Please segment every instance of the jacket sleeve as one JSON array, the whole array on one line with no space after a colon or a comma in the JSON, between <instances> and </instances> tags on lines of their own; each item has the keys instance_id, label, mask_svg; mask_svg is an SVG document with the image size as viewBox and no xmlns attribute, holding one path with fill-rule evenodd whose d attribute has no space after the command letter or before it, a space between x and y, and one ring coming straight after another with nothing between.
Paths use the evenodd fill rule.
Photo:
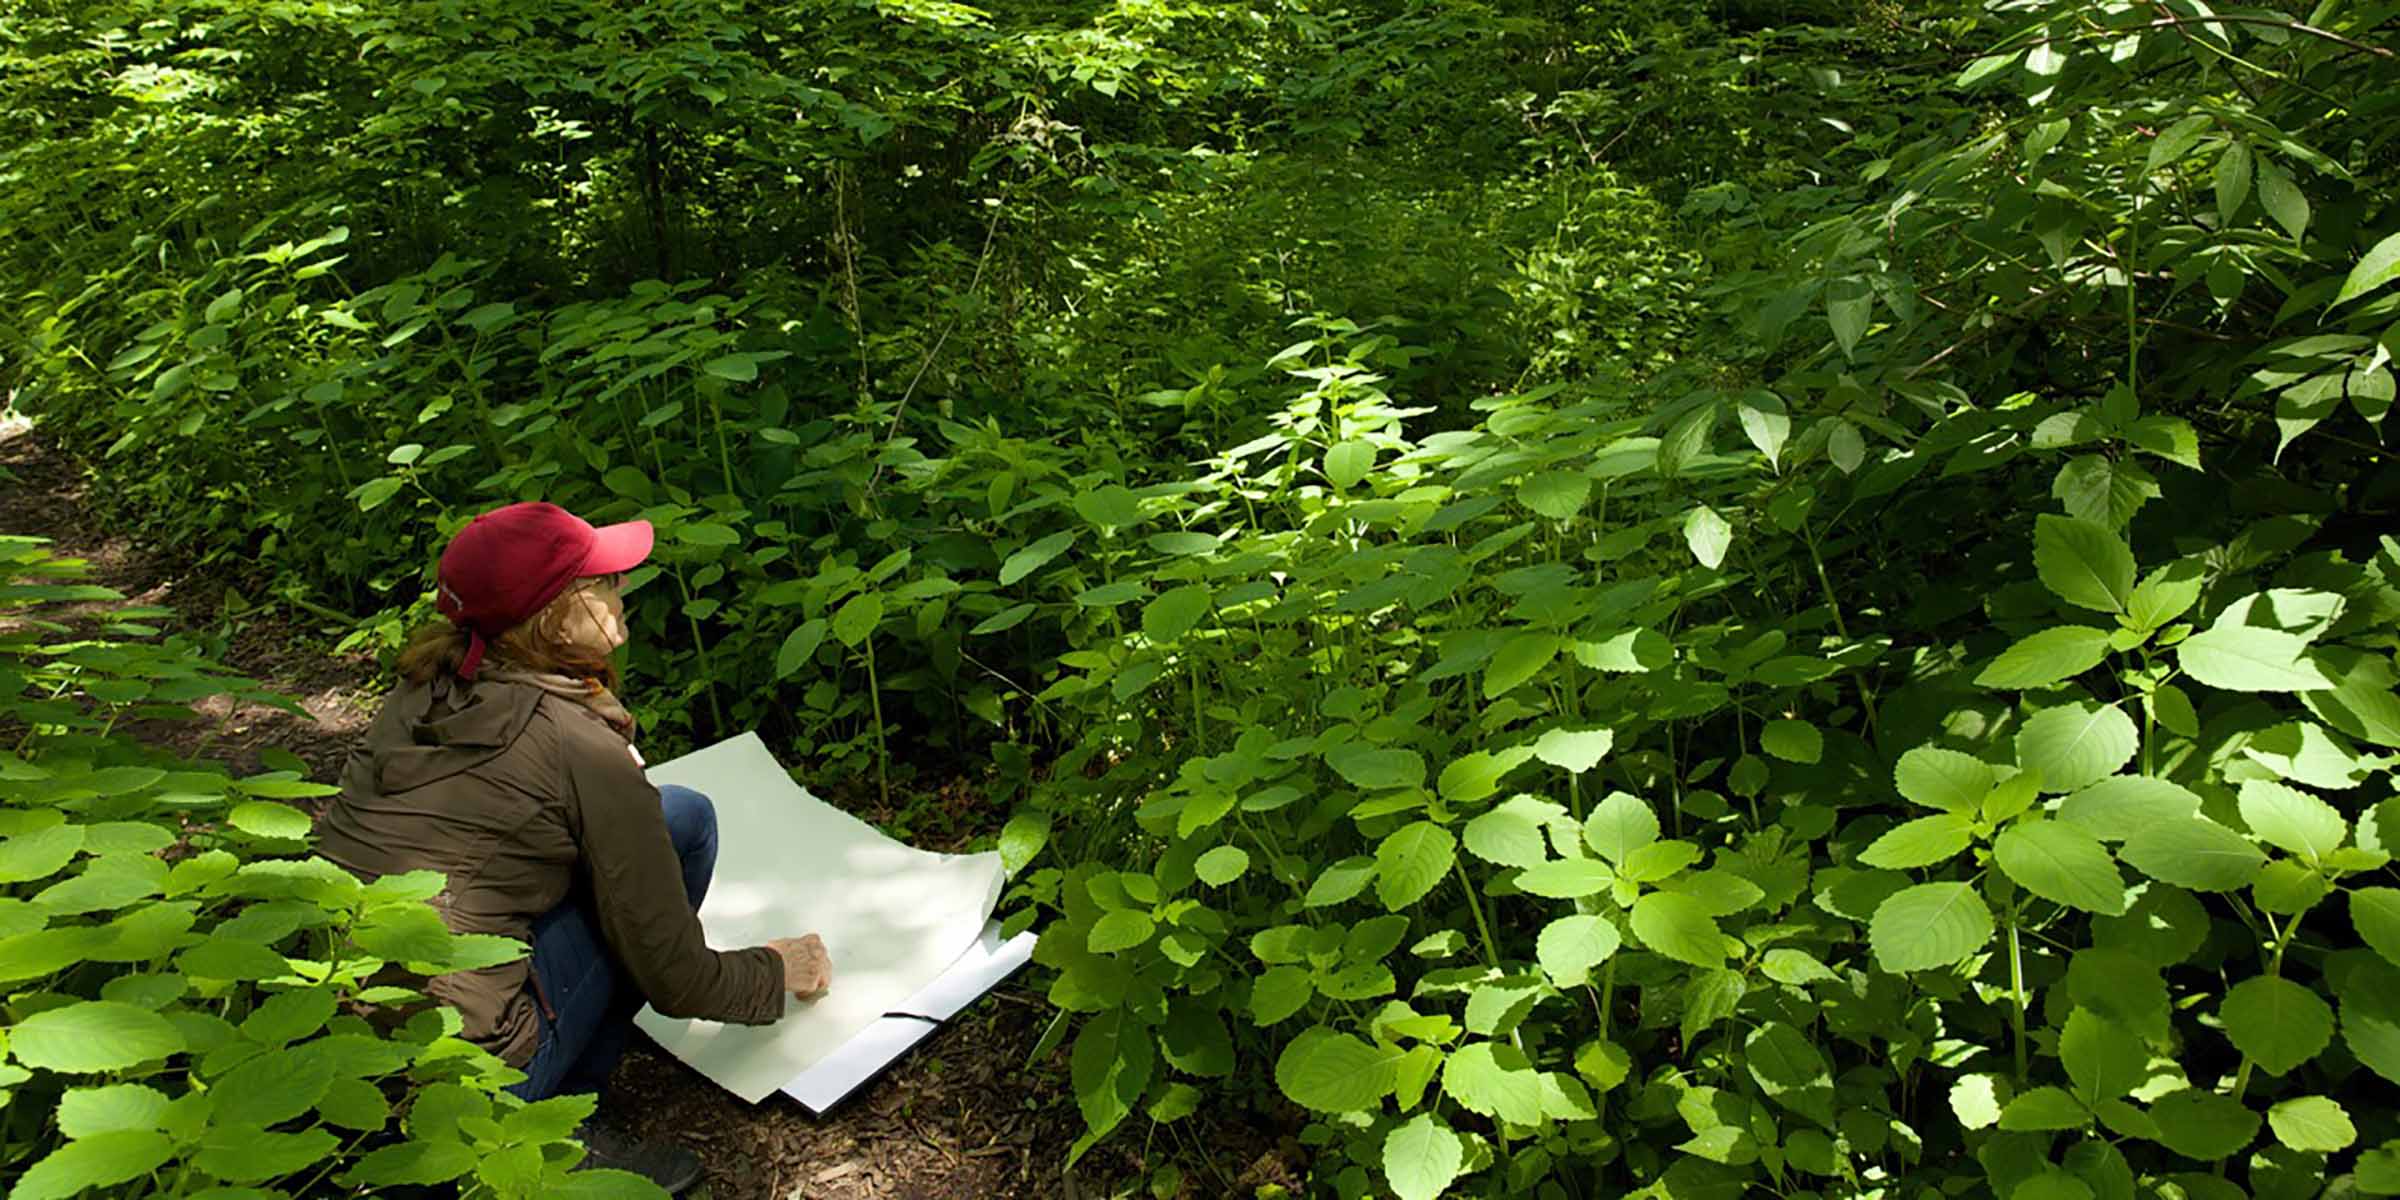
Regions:
<instances>
[{"instance_id":1,"label":"jacket sleeve","mask_svg":"<svg viewBox=\"0 0 2400 1200\"><path fill-rule=\"evenodd\" d=\"M781 958L767 946L724 952L711 949L685 894L657 790L650 785L624 744L595 725L594 730L561 731L569 797L568 818L583 857L603 936L652 1006L667 1017L758 1025L776 1022L785 1012ZM580 715L563 718L570 726Z\"/></svg>"}]
</instances>

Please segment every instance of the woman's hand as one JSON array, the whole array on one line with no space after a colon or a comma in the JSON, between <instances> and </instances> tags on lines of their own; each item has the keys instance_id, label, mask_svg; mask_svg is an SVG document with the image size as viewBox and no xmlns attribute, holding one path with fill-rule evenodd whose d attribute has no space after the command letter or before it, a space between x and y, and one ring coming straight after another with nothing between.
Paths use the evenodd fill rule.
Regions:
<instances>
[{"instance_id":1,"label":"woman's hand","mask_svg":"<svg viewBox=\"0 0 2400 1200\"><path fill-rule=\"evenodd\" d=\"M830 987L832 978L830 958L820 938L814 933L802 937L771 940L768 944L782 959L784 971L784 986L797 1000L809 1001L821 997Z\"/></svg>"}]
</instances>

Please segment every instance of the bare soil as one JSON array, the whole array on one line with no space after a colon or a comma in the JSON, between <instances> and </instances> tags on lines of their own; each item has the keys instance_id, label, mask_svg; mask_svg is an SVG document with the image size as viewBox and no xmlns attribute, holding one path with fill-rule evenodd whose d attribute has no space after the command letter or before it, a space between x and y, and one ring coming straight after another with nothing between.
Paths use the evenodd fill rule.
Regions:
<instances>
[{"instance_id":1,"label":"bare soil","mask_svg":"<svg viewBox=\"0 0 2400 1200\"><path fill-rule=\"evenodd\" d=\"M1082 1125L1070 1092L1065 1047L1028 1062L1053 1013L1022 975L965 1012L840 1108L820 1119L781 1094L755 1106L744 1104L639 1037L612 1082L609 1105L645 1136L682 1144L704 1159L710 1200L885 1200L1149 1196L1155 1167L1178 1162L1184 1178L1165 1197L1278 1196L1296 1192L1305 1152L1247 1117L1204 1114L1144 1136L1140 1117L1068 1172L1062 1164ZM261 769L264 751L286 750L307 764L311 779L333 782L353 740L368 724L385 686L372 656L334 653L322 618L277 607L227 609L229 580L167 547L150 545L93 510L86 471L21 422L0 425L0 532L48 538L59 555L87 560L93 581L123 592L132 603L173 608L183 629L223 637L220 657L232 668L301 703L303 714L218 699L197 705L198 721L151 723L131 732L189 757L208 757L242 773ZM995 827L1006 814L988 812L970 781L951 779L917 797L918 843L947 850ZM892 816L856 802L866 820Z\"/></svg>"}]
</instances>

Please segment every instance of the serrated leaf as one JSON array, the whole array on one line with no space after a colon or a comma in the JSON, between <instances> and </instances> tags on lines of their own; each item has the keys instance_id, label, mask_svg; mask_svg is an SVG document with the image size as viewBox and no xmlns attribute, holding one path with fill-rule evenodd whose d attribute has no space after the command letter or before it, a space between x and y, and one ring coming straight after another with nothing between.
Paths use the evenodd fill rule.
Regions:
<instances>
[{"instance_id":1,"label":"serrated leaf","mask_svg":"<svg viewBox=\"0 0 2400 1200\"><path fill-rule=\"evenodd\" d=\"M8 1030L8 1047L16 1061L35 1068L71 1074L82 1074L121 1070L175 1054L186 1046L181 1032L163 1016L146 1009L114 1001L83 1001L30 1014Z\"/></svg>"},{"instance_id":2,"label":"serrated leaf","mask_svg":"<svg viewBox=\"0 0 2400 1200\"><path fill-rule=\"evenodd\" d=\"M1879 967L1897 973L1949 966L1965 959L1989 941L1995 931L1989 908L1971 886L1963 883L1932 883L1912 886L1890 896L1877 907L1870 923L1869 942Z\"/></svg>"},{"instance_id":3,"label":"serrated leaf","mask_svg":"<svg viewBox=\"0 0 2400 1200\"><path fill-rule=\"evenodd\" d=\"M2238 806L2243 820L2257 837L2314 865L2337 850L2349 831L2346 822L2332 807L2319 798L2278 783L2250 779L2241 784Z\"/></svg>"},{"instance_id":4,"label":"serrated leaf","mask_svg":"<svg viewBox=\"0 0 2400 1200\"><path fill-rule=\"evenodd\" d=\"M1829 1063L1820 1050L1798 1030L1781 1021L1767 1021L1752 1029L1744 1041L1744 1066L1768 1098L1831 1129L1835 1124L1833 1080Z\"/></svg>"},{"instance_id":5,"label":"serrated leaf","mask_svg":"<svg viewBox=\"0 0 2400 1200\"><path fill-rule=\"evenodd\" d=\"M775 675L778 680L787 678L808 662L823 642L829 628L828 623L820 618L812 618L792 630L780 645L776 656Z\"/></svg>"},{"instance_id":6,"label":"serrated leaf","mask_svg":"<svg viewBox=\"0 0 2400 1200\"><path fill-rule=\"evenodd\" d=\"M1823 736L1816 726L1808 722L1794 719L1778 719L1767 723L1760 731L1760 748L1769 754L1789 762L1808 764L1818 763L1822 755Z\"/></svg>"},{"instance_id":7,"label":"serrated leaf","mask_svg":"<svg viewBox=\"0 0 2400 1200\"><path fill-rule=\"evenodd\" d=\"M2267 1121L2278 1141L2288 1148L2302 1153L2331 1154L2347 1149L2357 1140L2357 1131L2347 1112L2334 1100L2321 1096L2304 1096L2280 1101L2269 1109Z\"/></svg>"},{"instance_id":8,"label":"serrated leaf","mask_svg":"<svg viewBox=\"0 0 2400 1200\"><path fill-rule=\"evenodd\" d=\"M2059 1054L2081 1101L2090 1106L2128 1094L2144 1082L2148 1053L2140 1039L2115 1023L2089 1009L2077 1008L2071 1013L2059 1038Z\"/></svg>"},{"instance_id":9,"label":"serrated leaf","mask_svg":"<svg viewBox=\"0 0 2400 1200\"><path fill-rule=\"evenodd\" d=\"M2366 887L2350 892L2349 909L2353 926L2364 941L2389 963L2400 965L2400 891L2387 887Z\"/></svg>"},{"instance_id":10,"label":"serrated leaf","mask_svg":"<svg viewBox=\"0 0 2400 1200\"><path fill-rule=\"evenodd\" d=\"M1093 953L1107 953L1133 948L1148 941L1155 929L1155 925L1149 913L1128 909L1121 909L1103 914L1093 925L1087 937L1087 948Z\"/></svg>"},{"instance_id":11,"label":"serrated leaf","mask_svg":"<svg viewBox=\"0 0 2400 1200\"><path fill-rule=\"evenodd\" d=\"M1049 535L1014 552L1003 563L997 578L1003 587L1012 585L1049 563L1072 545L1078 535L1073 530Z\"/></svg>"},{"instance_id":12,"label":"serrated leaf","mask_svg":"<svg viewBox=\"0 0 2400 1200\"><path fill-rule=\"evenodd\" d=\"M2160 1129L2157 1140L2179 1155L2204 1162L2231 1157L2254 1142L2261 1123L2258 1115L2229 1097L2188 1089L2167 1094L2154 1103L2149 1113Z\"/></svg>"},{"instance_id":13,"label":"serrated leaf","mask_svg":"<svg viewBox=\"0 0 2400 1200\"><path fill-rule=\"evenodd\" d=\"M2310 204L2287 170L2274 160L2261 156L2257 162L2257 187L2262 206L2273 220L2296 242L2303 238L2310 219Z\"/></svg>"},{"instance_id":14,"label":"serrated leaf","mask_svg":"<svg viewBox=\"0 0 2400 1200\"><path fill-rule=\"evenodd\" d=\"M1544 1092L1540 1077L1514 1046L1477 1040L1455 1050L1443 1064L1443 1091L1468 1111L1522 1125L1536 1125L1542 1121Z\"/></svg>"},{"instance_id":15,"label":"serrated leaf","mask_svg":"<svg viewBox=\"0 0 2400 1200\"><path fill-rule=\"evenodd\" d=\"M1195 861L1194 869L1198 878L1211 886L1222 886L1240 877L1249 866L1249 855L1243 848L1232 846L1218 846L1204 853Z\"/></svg>"},{"instance_id":16,"label":"serrated leaf","mask_svg":"<svg viewBox=\"0 0 2400 1200\"><path fill-rule=\"evenodd\" d=\"M2034 550L2035 567L2042 582L2061 599L2081 607L2111 613L2122 612L2135 584L2135 563L2130 550L2113 531L2088 520L2044 514L2037 517Z\"/></svg>"},{"instance_id":17,"label":"serrated leaf","mask_svg":"<svg viewBox=\"0 0 2400 1200\"><path fill-rule=\"evenodd\" d=\"M2308 644L2304 637L2279 630L2248 626L2219 626L2192 635L2176 647L2178 665L2188 674L2208 686L2243 692L2289 692L2333 688L2336 682L2307 654Z\"/></svg>"},{"instance_id":18,"label":"serrated leaf","mask_svg":"<svg viewBox=\"0 0 2400 1200\"><path fill-rule=\"evenodd\" d=\"M1540 473L1525 480L1517 490L1518 501L1539 515L1555 520L1566 520L1579 514L1588 501L1592 480L1578 471L1557 469Z\"/></svg>"},{"instance_id":19,"label":"serrated leaf","mask_svg":"<svg viewBox=\"0 0 2400 1200\"><path fill-rule=\"evenodd\" d=\"M157 1130L168 1106L168 1098L156 1089L140 1084L122 1083L101 1087L68 1089L58 1101L55 1117L60 1132L69 1138L78 1139L114 1132Z\"/></svg>"},{"instance_id":20,"label":"serrated leaf","mask_svg":"<svg viewBox=\"0 0 2400 1200\"><path fill-rule=\"evenodd\" d=\"M1673 892L1655 891L1640 896L1631 910L1632 933L1649 949L1664 956L1699 967L1714 968L1723 964L1726 938L1705 905L1695 898Z\"/></svg>"},{"instance_id":21,"label":"serrated leaf","mask_svg":"<svg viewBox=\"0 0 2400 1200\"><path fill-rule=\"evenodd\" d=\"M1544 762L1579 774L1595 767L1613 748L1614 734L1610 729L1589 729L1579 730L1555 728L1545 732L1533 745L1532 754Z\"/></svg>"},{"instance_id":22,"label":"serrated leaf","mask_svg":"<svg viewBox=\"0 0 2400 1200\"><path fill-rule=\"evenodd\" d=\"M1377 748L1353 743L1331 751L1326 756L1327 763L1351 785L1366 790L1376 790L1422 786L1426 776L1426 766L1422 757L1414 751L1395 748Z\"/></svg>"},{"instance_id":23,"label":"serrated leaf","mask_svg":"<svg viewBox=\"0 0 2400 1200\"><path fill-rule=\"evenodd\" d=\"M1534 867L1548 857L1543 831L1548 822L1563 811L1553 804L1526 795L1511 799L1471 820L1463 829L1462 842L1469 852L1489 862L1512 867Z\"/></svg>"},{"instance_id":24,"label":"serrated leaf","mask_svg":"<svg viewBox=\"0 0 2400 1200\"><path fill-rule=\"evenodd\" d=\"M2077 791L2113 774L2131 760L2139 745L2139 733L2130 717L2115 706L2086 701L2043 709L2026 720L2015 738L2019 767L2039 773L2040 791L2051 794Z\"/></svg>"},{"instance_id":25,"label":"serrated leaf","mask_svg":"<svg viewBox=\"0 0 2400 1200\"><path fill-rule=\"evenodd\" d=\"M1139 502L1131 490L1120 484L1111 484L1078 493L1072 502L1076 512L1094 525L1111 530L1140 522Z\"/></svg>"},{"instance_id":26,"label":"serrated leaf","mask_svg":"<svg viewBox=\"0 0 2400 1200\"><path fill-rule=\"evenodd\" d=\"M1791 423L1787 408L1781 398L1771 392L1756 389L1743 393L1737 400L1737 416L1746 437L1772 465L1779 464L1781 451L1789 439Z\"/></svg>"},{"instance_id":27,"label":"serrated leaf","mask_svg":"<svg viewBox=\"0 0 2400 1200\"><path fill-rule=\"evenodd\" d=\"M31 1164L17 1180L9 1194L11 1200L66 1200L92 1189L110 1188L149 1175L175 1155L175 1143L165 1134L147 1131L122 1131L66 1142Z\"/></svg>"},{"instance_id":28,"label":"serrated leaf","mask_svg":"<svg viewBox=\"0 0 2400 1200\"><path fill-rule=\"evenodd\" d=\"M2261 975L2247 979L2227 990L2218 1012L2228 1039L2260 1068L2271 1074L2284 1074L2314 1058L2328 1046L2334 1029L2333 1012L2326 1002L2305 986L2281 977Z\"/></svg>"},{"instance_id":29,"label":"serrated leaf","mask_svg":"<svg viewBox=\"0 0 2400 1200\"><path fill-rule=\"evenodd\" d=\"M1393 1129L1383 1142L1382 1163L1388 1183L1399 1200L1438 1200L1461 1173L1465 1159L1465 1142L1433 1113L1422 1113Z\"/></svg>"},{"instance_id":30,"label":"serrated leaf","mask_svg":"<svg viewBox=\"0 0 2400 1200\"><path fill-rule=\"evenodd\" d=\"M1328 479L1337 489L1346 490L1355 486L1371 472L1376 455L1375 448L1368 442L1354 439L1335 444L1326 451L1323 461L1323 469Z\"/></svg>"},{"instance_id":31,"label":"serrated leaf","mask_svg":"<svg viewBox=\"0 0 2400 1200\"><path fill-rule=\"evenodd\" d=\"M1973 821L1962 814L1945 813L1912 820L1887 831L1859 855L1859 861L1871 867L1894 870L1917 869L1947 860L1966 848L1972 839Z\"/></svg>"},{"instance_id":32,"label":"serrated leaf","mask_svg":"<svg viewBox=\"0 0 2400 1200\"><path fill-rule=\"evenodd\" d=\"M1983 687L2021 689L2046 687L2089 670L2104 660L2111 649L2107 632L2086 626L2070 625L2043 630L2018 641L2001 654L1976 677L1975 683Z\"/></svg>"},{"instance_id":33,"label":"serrated leaf","mask_svg":"<svg viewBox=\"0 0 2400 1200\"><path fill-rule=\"evenodd\" d=\"M2152 878L2192 890L2222 892L2250 886L2266 858L2247 838L2202 817L2187 821L2163 823L2137 833L2127 840L2118 857Z\"/></svg>"},{"instance_id":34,"label":"serrated leaf","mask_svg":"<svg viewBox=\"0 0 2400 1200\"><path fill-rule=\"evenodd\" d=\"M1658 840L1661 826L1655 813L1647 803L1627 793L1614 791L1604 799L1584 821L1584 838L1591 849L1609 862L1620 864L1634 851Z\"/></svg>"},{"instance_id":35,"label":"serrated leaf","mask_svg":"<svg viewBox=\"0 0 2400 1200\"><path fill-rule=\"evenodd\" d=\"M1495 699L1532 679L1552 662L1562 647L1562 640L1552 633L1524 632L1514 636L1495 651L1486 669L1482 688L1485 699Z\"/></svg>"},{"instance_id":36,"label":"serrated leaf","mask_svg":"<svg viewBox=\"0 0 2400 1200\"><path fill-rule=\"evenodd\" d=\"M1591 914L1575 914L1555 919L1545 926L1537 939L1537 960L1554 984L1562 988L1577 986L1586 981L1589 970L1610 958L1621 945L1621 934L1607 917Z\"/></svg>"},{"instance_id":37,"label":"serrated leaf","mask_svg":"<svg viewBox=\"0 0 2400 1200\"><path fill-rule=\"evenodd\" d=\"M1391 834L1380 843L1376 855L1377 893L1387 909L1396 911L1416 902L1433 889L1450 871L1455 860L1456 839L1447 829L1430 821L1417 821Z\"/></svg>"},{"instance_id":38,"label":"serrated leaf","mask_svg":"<svg viewBox=\"0 0 2400 1200\"><path fill-rule=\"evenodd\" d=\"M2031 893L2067 907L2114 916L2126 911L2125 885L2106 849L2094 837L2060 821L2032 820L2015 824L2002 831L1993 844L1994 860L2009 877Z\"/></svg>"},{"instance_id":39,"label":"serrated leaf","mask_svg":"<svg viewBox=\"0 0 2400 1200\"><path fill-rule=\"evenodd\" d=\"M1303 1032L1284 1048L1275 1065L1275 1082L1287 1098L1309 1110L1328 1113L1350 1112L1372 1108L1393 1089L1397 1053L1374 1046L1356 1037L1318 1026Z\"/></svg>"},{"instance_id":40,"label":"serrated leaf","mask_svg":"<svg viewBox=\"0 0 2400 1200\"><path fill-rule=\"evenodd\" d=\"M1936 747L1918 747L1901 756L1894 770L1894 781L1902 796L1918 804L1951 813L1969 813L1975 810L1997 781L1992 765L1964 753Z\"/></svg>"},{"instance_id":41,"label":"serrated leaf","mask_svg":"<svg viewBox=\"0 0 2400 1200\"><path fill-rule=\"evenodd\" d=\"M2093 1115L2083 1104L2063 1089L2045 1086L2034 1088L2015 1097L2002 1109L1998 1124L2002 1130L2010 1132L2044 1132L2081 1128L2090 1124Z\"/></svg>"},{"instance_id":42,"label":"serrated leaf","mask_svg":"<svg viewBox=\"0 0 2400 1200\"><path fill-rule=\"evenodd\" d=\"M1556 899L1574 899L1607 891L1616 881L1615 873L1605 864L1592 859L1559 859L1537 864L1520 872L1513 881L1518 889L1533 895Z\"/></svg>"},{"instance_id":43,"label":"serrated leaf","mask_svg":"<svg viewBox=\"0 0 2400 1200\"><path fill-rule=\"evenodd\" d=\"M878 593L869 592L853 596L835 613L830 622L830 630L843 645L854 648L860 645L872 634L883 618L885 607L884 598Z\"/></svg>"},{"instance_id":44,"label":"serrated leaf","mask_svg":"<svg viewBox=\"0 0 2400 1200\"><path fill-rule=\"evenodd\" d=\"M2056 818L2104 841L2123 841L2155 825L2196 817L2201 799L2181 786L2162 779L2145 776L2113 775L2064 798Z\"/></svg>"}]
</instances>

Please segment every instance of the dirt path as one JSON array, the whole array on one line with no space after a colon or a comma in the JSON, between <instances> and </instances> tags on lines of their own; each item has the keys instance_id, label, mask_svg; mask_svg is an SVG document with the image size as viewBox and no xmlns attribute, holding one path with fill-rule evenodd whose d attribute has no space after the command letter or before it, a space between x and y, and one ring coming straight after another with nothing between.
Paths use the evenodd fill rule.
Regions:
<instances>
[{"instance_id":1,"label":"dirt path","mask_svg":"<svg viewBox=\"0 0 2400 1200\"><path fill-rule=\"evenodd\" d=\"M1061 1177L1065 1152L1081 1128L1067 1083L1064 1052L1027 1064L1051 1011L1020 979L972 1007L833 1114L819 1119L782 1095L747 1106L639 1038L613 1081L610 1103L645 1135L678 1142L700 1154L708 1167L710 1200L947 1200L953 1198L1124 1195L1089 1180L1141 1178L1138 1144L1104 1147L1080 1163L1081 1189ZM212 757L242 772L260 770L262 753L276 748L297 755L320 781L332 781L352 739L369 721L382 688L372 657L331 653L332 638L317 619L274 607L227 614L227 582L164 549L143 545L90 510L84 473L20 422L0 425L0 532L49 538L59 554L89 560L94 581L125 593L135 603L173 608L183 629L222 640L217 652L231 667L303 703L305 718L266 707L201 704L204 720L151 733L187 755ZM1194 1180L1183 1195L1223 1194ZM938 846L960 839L920 833L920 840Z\"/></svg>"}]
</instances>

